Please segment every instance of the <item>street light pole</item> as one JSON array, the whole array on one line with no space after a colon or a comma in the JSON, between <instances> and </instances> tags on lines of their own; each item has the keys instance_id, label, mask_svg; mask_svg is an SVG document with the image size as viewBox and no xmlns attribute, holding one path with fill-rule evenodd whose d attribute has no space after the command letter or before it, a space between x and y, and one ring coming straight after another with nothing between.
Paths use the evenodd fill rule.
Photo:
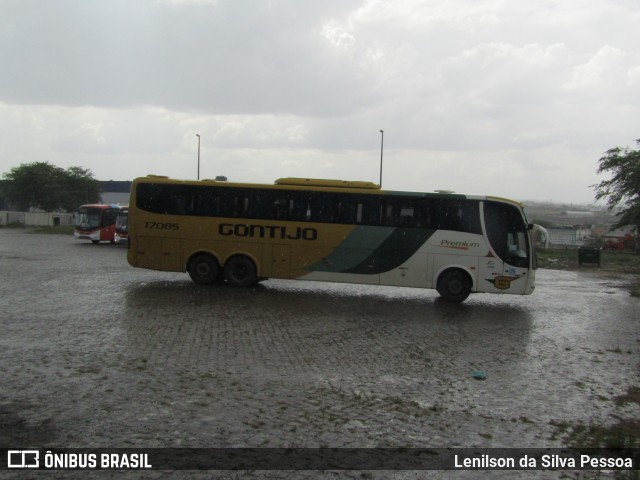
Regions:
<instances>
[{"instance_id":1,"label":"street light pole","mask_svg":"<svg viewBox=\"0 0 640 480\"><path fill-rule=\"evenodd\" d=\"M201 138L199 134L195 134L198 138L198 144L197 167L197 178L199 181L200 173L200 142Z\"/></svg>"},{"instance_id":2,"label":"street light pole","mask_svg":"<svg viewBox=\"0 0 640 480\"><path fill-rule=\"evenodd\" d=\"M380 176L379 185L381 188L382 184L382 178L383 158L383 154L384 136L384 132L381 128L380 132L381 134L381 145L380 164Z\"/></svg>"}]
</instances>

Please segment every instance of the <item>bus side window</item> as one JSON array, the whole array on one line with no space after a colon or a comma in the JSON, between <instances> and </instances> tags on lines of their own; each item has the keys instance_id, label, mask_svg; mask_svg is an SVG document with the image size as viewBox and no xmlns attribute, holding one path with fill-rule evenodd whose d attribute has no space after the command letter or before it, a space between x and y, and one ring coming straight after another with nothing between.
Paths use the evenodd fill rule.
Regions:
<instances>
[{"instance_id":1,"label":"bus side window","mask_svg":"<svg viewBox=\"0 0 640 480\"><path fill-rule=\"evenodd\" d=\"M427 198L423 201L422 210L422 216L421 227L429 229L433 229L437 228L434 217L436 216L434 211L435 207L435 203L431 198Z\"/></svg>"},{"instance_id":2,"label":"bus side window","mask_svg":"<svg viewBox=\"0 0 640 480\"><path fill-rule=\"evenodd\" d=\"M225 189L222 198L220 216L235 218L245 216L249 205L249 199L241 189Z\"/></svg>"},{"instance_id":3,"label":"bus side window","mask_svg":"<svg viewBox=\"0 0 640 480\"><path fill-rule=\"evenodd\" d=\"M139 183L136 188L136 202L139 208L154 213L163 213L166 209L165 205L167 193L167 187L161 184L145 183Z\"/></svg>"},{"instance_id":4,"label":"bus side window","mask_svg":"<svg viewBox=\"0 0 640 480\"><path fill-rule=\"evenodd\" d=\"M309 203L309 220L313 222L329 223L333 221L333 196L326 194L320 195L311 191Z\"/></svg>"},{"instance_id":5,"label":"bus side window","mask_svg":"<svg viewBox=\"0 0 640 480\"><path fill-rule=\"evenodd\" d=\"M459 231L461 230L461 214L458 203L457 201L447 200L443 200L439 213L439 224L438 228L446 230Z\"/></svg>"},{"instance_id":6,"label":"bus side window","mask_svg":"<svg viewBox=\"0 0 640 480\"><path fill-rule=\"evenodd\" d=\"M103 219L103 224L100 226L107 226L111 225L115 223L115 220L119 212L119 209L109 209L104 212Z\"/></svg>"},{"instance_id":7,"label":"bus side window","mask_svg":"<svg viewBox=\"0 0 640 480\"><path fill-rule=\"evenodd\" d=\"M354 202L351 198L347 197L341 197L338 201L337 206L336 219L336 223L351 224L357 223L358 204Z\"/></svg>"},{"instance_id":8,"label":"bus side window","mask_svg":"<svg viewBox=\"0 0 640 480\"><path fill-rule=\"evenodd\" d=\"M213 190L207 187L198 187L194 199L194 215L203 216L210 216L212 217L217 216L220 209L220 196L216 190Z\"/></svg>"},{"instance_id":9,"label":"bus side window","mask_svg":"<svg viewBox=\"0 0 640 480\"><path fill-rule=\"evenodd\" d=\"M380 225L382 204L380 199L376 196L372 196L371 198L364 197L359 206L360 207L359 212L360 216L357 222L366 225Z\"/></svg>"},{"instance_id":10,"label":"bus side window","mask_svg":"<svg viewBox=\"0 0 640 480\"><path fill-rule=\"evenodd\" d=\"M309 220L310 209L308 195L304 192L296 192L292 194L290 199L291 205L291 220L298 221L305 221Z\"/></svg>"},{"instance_id":11,"label":"bus side window","mask_svg":"<svg viewBox=\"0 0 640 480\"><path fill-rule=\"evenodd\" d=\"M470 233L481 234L481 229L479 213L479 205L477 201L471 200L445 199L435 201L434 211L433 209L435 227L446 230L458 231Z\"/></svg>"},{"instance_id":12,"label":"bus side window","mask_svg":"<svg viewBox=\"0 0 640 480\"><path fill-rule=\"evenodd\" d=\"M385 208L384 225L393 226L406 228L421 227L422 225L423 208L420 208L416 202L411 200L398 197L400 198L391 198L387 200Z\"/></svg>"},{"instance_id":13,"label":"bus side window","mask_svg":"<svg viewBox=\"0 0 640 480\"><path fill-rule=\"evenodd\" d=\"M273 218L279 220L289 220L289 199L281 197L280 198L276 198L273 204Z\"/></svg>"},{"instance_id":14,"label":"bus side window","mask_svg":"<svg viewBox=\"0 0 640 480\"><path fill-rule=\"evenodd\" d=\"M412 207L400 207L400 225L403 227L413 227L417 226L417 222L415 216L415 209Z\"/></svg>"},{"instance_id":15,"label":"bus side window","mask_svg":"<svg viewBox=\"0 0 640 480\"><path fill-rule=\"evenodd\" d=\"M193 206L192 191L187 187L179 185L151 184L141 183L137 185L136 194L136 202L139 208L150 212L164 214L175 214L179 215L188 214L192 214Z\"/></svg>"},{"instance_id":16,"label":"bus side window","mask_svg":"<svg viewBox=\"0 0 640 480\"><path fill-rule=\"evenodd\" d=\"M250 218L263 219L270 219L272 214L272 208L274 200L273 192L266 190L255 190L250 193L248 211L248 215Z\"/></svg>"},{"instance_id":17,"label":"bus side window","mask_svg":"<svg viewBox=\"0 0 640 480\"><path fill-rule=\"evenodd\" d=\"M466 200L462 202L460 209L462 230L469 233L481 234L482 232L480 220L479 206L479 202L472 200Z\"/></svg>"},{"instance_id":18,"label":"bus side window","mask_svg":"<svg viewBox=\"0 0 640 480\"><path fill-rule=\"evenodd\" d=\"M383 210L383 221L384 225L391 226L395 226L396 222L396 220L393 211L393 206L388 199L385 203Z\"/></svg>"},{"instance_id":19,"label":"bus side window","mask_svg":"<svg viewBox=\"0 0 640 480\"><path fill-rule=\"evenodd\" d=\"M192 205L189 198L182 192L178 190L174 194L169 197L167 204L167 211L164 213L175 215L187 215L192 213Z\"/></svg>"}]
</instances>

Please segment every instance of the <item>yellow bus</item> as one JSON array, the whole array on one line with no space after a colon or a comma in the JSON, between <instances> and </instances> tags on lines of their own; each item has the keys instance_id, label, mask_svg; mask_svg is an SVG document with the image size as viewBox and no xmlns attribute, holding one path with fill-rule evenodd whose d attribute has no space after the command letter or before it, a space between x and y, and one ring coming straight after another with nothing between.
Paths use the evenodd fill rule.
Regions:
<instances>
[{"instance_id":1,"label":"yellow bus","mask_svg":"<svg viewBox=\"0 0 640 480\"><path fill-rule=\"evenodd\" d=\"M187 272L196 284L212 284L223 281L234 286L245 287L268 278L309 280L426 288L435 288L445 300L461 303L472 293L532 294L535 284L536 258L528 224L521 203L501 198L444 193L424 193L381 190L377 184L367 182L294 178L279 179L273 184L253 184L211 180L190 181L150 175L133 180L129 206L129 239L128 262L135 267L174 272Z\"/></svg>"}]
</instances>

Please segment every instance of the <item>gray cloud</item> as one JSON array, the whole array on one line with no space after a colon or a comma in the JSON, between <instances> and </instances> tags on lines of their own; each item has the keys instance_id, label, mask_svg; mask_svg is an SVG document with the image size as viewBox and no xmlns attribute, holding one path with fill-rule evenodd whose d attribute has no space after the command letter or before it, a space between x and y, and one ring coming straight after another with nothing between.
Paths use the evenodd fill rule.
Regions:
<instances>
[{"instance_id":1,"label":"gray cloud","mask_svg":"<svg viewBox=\"0 0 640 480\"><path fill-rule=\"evenodd\" d=\"M6 0L0 3L0 136L0 164L3 172L20 162L41 160L84 165L105 178L127 178L152 172L180 176L191 170L195 133L201 133L204 147L220 164L244 168L246 181L271 181L273 174L360 178L368 159L378 158L379 130L383 127L390 160L390 184L398 188L414 189L443 188L535 198L592 198L596 159L611 146L629 144L636 138L640 96L640 5L632 0L546 0L526 3L501 0L443 2L436 0L330 0L321 2L292 0L58 0ZM443 169L432 167L436 158Z\"/></svg>"},{"instance_id":2,"label":"gray cloud","mask_svg":"<svg viewBox=\"0 0 640 480\"><path fill-rule=\"evenodd\" d=\"M0 7L4 19L2 51L5 75L0 88L0 98L15 103L115 107L155 105L173 109L203 111L211 113L294 113L306 115L333 115L366 103L368 94L361 87L347 59L331 53L318 34L323 18L336 9L330 2L322 2L326 10L321 16L317 6L288 1L275 2L251 1L203 3L175 3L117 0L108 2L79 0L55 2L19 1ZM350 2L340 2L342 9L348 8Z\"/></svg>"}]
</instances>

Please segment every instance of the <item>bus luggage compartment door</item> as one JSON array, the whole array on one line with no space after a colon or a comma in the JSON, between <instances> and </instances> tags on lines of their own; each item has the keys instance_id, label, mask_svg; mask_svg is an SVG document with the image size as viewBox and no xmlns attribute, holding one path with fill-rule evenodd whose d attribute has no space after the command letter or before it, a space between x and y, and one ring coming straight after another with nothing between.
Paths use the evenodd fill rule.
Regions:
<instances>
[{"instance_id":1,"label":"bus luggage compartment door","mask_svg":"<svg viewBox=\"0 0 640 480\"><path fill-rule=\"evenodd\" d=\"M181 253L180 249L181 243L179 239L171 238L162 238L162 271L172 271L177 272L184 271L184 267L181 260Z\"/></svg>"},{"instance_id":2,"label":"bus luggage compartment door","mask_svg":"<svg viewBox=\"0 0 640 480\"><path fill-rule=\"evenodd\" d=\"M264 253L263 257L264 259L263 264L266 268L267 264L270 271L268 272L264 272L266 277L267 276L274 278L282 278L286 279L290 278L290 265L291 249L290 245L275 244L271 245L265 245L263 252Z\"/></svg>"},{"instance_id":3,"label":"bus luggage compartment door","mask_svg":"<svg viewBox=\"0 0 640 480\"><path fill-rule=\"evenodd\" d=\"M174 238L146 237L142 236L137 239L136 255L138 267L164 271L185 271L181 264L180 253L180 241Z\"/></svg>"}]
</instances>

